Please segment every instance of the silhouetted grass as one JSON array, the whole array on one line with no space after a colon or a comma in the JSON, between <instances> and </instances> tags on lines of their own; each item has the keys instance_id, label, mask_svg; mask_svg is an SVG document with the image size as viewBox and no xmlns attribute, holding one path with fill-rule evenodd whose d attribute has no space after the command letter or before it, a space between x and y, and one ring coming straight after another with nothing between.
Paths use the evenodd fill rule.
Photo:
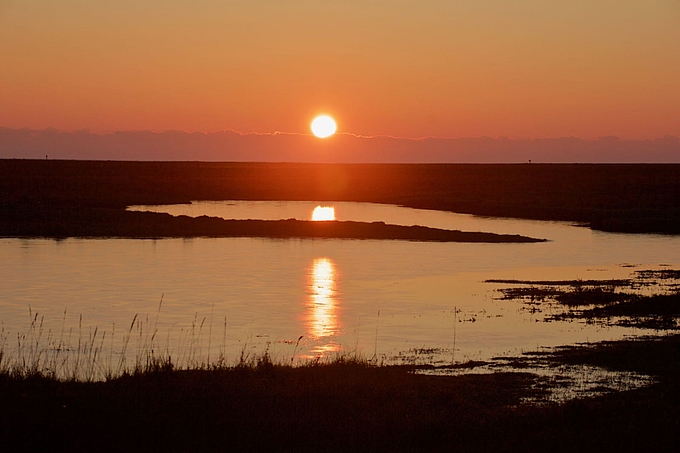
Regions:
<instances>
[{"instance_id":1,"label":"silhouetted grass","mask_svg":"<svg viewBox=\"0 0 680 453\"><path fill-rule=\"evenodd\" d=\"M633 342L618 342L560 351L552 360L573 363L598 363L614 368L652 371L659 378L657 384L641 389L545 406L522 403L528 395L536 395L536 377L528 373L498 373L485 375L429 376L414 374L408 366L377 366L355 355L341 356L331 361L312 361L297 367L274 362L267 354L235 365L183 370L175 370L170 362L151 361L143 368L103 382L66 381L38 373L19 376L0 373L0 441L7 451L283 451L613 451L676 451L680 413L678 409L678 347L680 336Z\"/></svg>"},{"instance_id":2,"label":"silhouetted grass","mask_svg":"<svg viewBox=\"0 0 680 453\"><path fill-rule=\"evenodd\" d=\"M415 373L412 366L376 366L374 362L354 353L309 361L293 367L288 360L276 361L267 351L257 356L244 352L229 365L219 356L212 362L200 360L199 351L205 320L196 317L183 343L190 366L177 366L166 349L158 347L156 321L136 317L123 331L120 349L131 356L130 360L107 360L102 347L111 338L96 328L76 328L53 335L37 313L32 313L29 333L17 337L16 351L5 334L2 342L0 369L0 444L6 451L303 451L612 451L677 451L680 395L680 335L562 348L539 357L554 364L592 365L620 371L634 371L653 375L657 382L645 388L574 400L559 404L527 404L527 398L540 402L547 381L527 372L517 357L516 372L455 376L428 376ZM104 367L103 380L95 380L91 371ZM44 345L60 345L62 349L48 348ZM560 385L557 379L547 385Z\"/></svg>"},{"instance_id":3,"label":"silhouetted grass","mask_svg":"<svg viewBox=\"0 0 680 453\"><path fill-rule=\"evenodd\" d=\"M558 404L531 404L526 401L551 402L546 385L561 385L559 380L548 381L527 371L501 372L483 375L440 376L418 374L416 366L380 366L356 353L305 361L274 360L268 350L252 356L246 348L229 364L223 355L203 360L204 331L212 323L196 316L181 343L180 363L175 362L168 347L159 346L157 336L161 301L155 319L134 317L121 333L83 327L81 317L78 327L56 333L46 330L41 315L31 312L28 333L16 336L16 344L4 333L0 350L0 441L7 450L126 451L130 450L209 451L447 451L596 451L614 445L620 451L652 450L673 451L677 437L678 381L680 336L608 343L560 349L548 357L553 363L596 365L619 371L630 370L654 375L658 382L646 388ZM119 351L107 351L106 344L118 344ZM525 369L518 357L516 370Z\"/></svg>"}]
</instances>

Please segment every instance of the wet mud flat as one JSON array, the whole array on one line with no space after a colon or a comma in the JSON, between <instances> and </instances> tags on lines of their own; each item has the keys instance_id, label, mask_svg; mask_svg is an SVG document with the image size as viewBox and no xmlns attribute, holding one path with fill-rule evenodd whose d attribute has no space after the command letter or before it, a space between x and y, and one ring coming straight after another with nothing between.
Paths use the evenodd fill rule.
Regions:
<instances>
[{"instance_id":1,"label":"wet mud flat","mask_svg":"<svg viewBox=\"0 0 680 453\"><path fill-rule=\"evenodd\" d=\"M644 388L658 382L658 377L676 366L680 353L676 343L680 329L680 271L670 268L632 271L628 278L601 280L513 280L488 279L486 283L497 286L495 299L517 307L517 311L530 313L533 321L551 323L560 322L593 324L606 328L613 326L639 329L621 341L589 342L525 351L518 355L503 355L489 359L454 363L451 348L416 348L401 352L393 358L394 363L414 365L418 373L436 376L453 376L515 372L529 373L534 377L533 389L542 391L525 396L525 401L533 404L562 403L575 399L591 398ZM475 322L475 316L461 312L457 322Z\"/></svg>"},{"instance_id":2,"label":"wet mud flat","mask_svg":"<svg viewBox=\"0 0 680 453\"><path fill-rule=\"evenodd\" d=\"M0 159L0 204L6 217L22 210L56 206L77 207L82 210L97 208L123 209L131 205L187 203L193 200L230 200L347 201L387 203L419 208L492 216L571 221L605 231L680 234L680 165L667 164L342 164L224 163L182 162L58 161Z\"/></svg>"},{"instance_id":3,"label":"wet mud flat","mask_svg":"<svg viewBox=\"0 0 680 453\"><path fill-rule=\"evenodd\" d=\"M523 305L523 309L538 314L544 313L544 322L561 321L579 321L598 324L653 329L660 331L680 331L680 271L673 269L660 270L636 270L627 279L605 280L537 281L503 280L489 279L487 283L510 285L498 289L498 299L518 302Z\"/></svg>"}]
</instances>

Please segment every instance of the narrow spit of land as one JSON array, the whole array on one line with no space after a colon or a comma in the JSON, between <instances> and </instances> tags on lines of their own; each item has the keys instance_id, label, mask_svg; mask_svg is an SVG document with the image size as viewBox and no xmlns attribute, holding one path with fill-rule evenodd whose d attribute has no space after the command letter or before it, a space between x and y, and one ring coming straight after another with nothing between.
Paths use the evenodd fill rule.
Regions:
<instances>
[{"instance_id":1,"label":"narrow spit of land","mask_svg":"<svg viewBox=\"0 0 680 453\"><path fill-rule=\"evenodd\" d=\"M30 210L53 215L47 211L55 207L77 208L83 216L98 216L92 209L121 210L130 205L185 203L195 200L297 200L374 202L481 215L578 222L596 229L619 232L680 234L680 164L525 164L507 165L485 164L308 164L80 161L0 160L0 207L7 224ZM66 218L64 227L71 228Z\"/></svg>"},{"instance_id":2,"label":"narrow spit of land","mask_svg":"<svg viewBox=\"0 0 680 453\"><path fill-rule=\"evenodd\" d=\"M0 209L0 236L17 237L90 237L109 238L114 237L135 238L202 237L256 237L279 238L319 238L397 240L437 242L529 243L546 241L519 235L499 234L483 232L466 232L425 227L392 225L381 222L330 221L272 220L227 220L216 217L201 216L196 218L159 213L131 211L121 209L40 207L27 209L22 207L9 211Z\"/></svg>"}]
</instances>

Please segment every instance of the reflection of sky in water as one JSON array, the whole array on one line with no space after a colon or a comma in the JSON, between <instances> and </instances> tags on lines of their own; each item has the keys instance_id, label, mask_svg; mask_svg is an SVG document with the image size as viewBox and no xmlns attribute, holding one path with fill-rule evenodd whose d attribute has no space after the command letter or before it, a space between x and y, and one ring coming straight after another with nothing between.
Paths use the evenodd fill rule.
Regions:
<instances>
[{"instance_id":1,"label":"reflection of sky in water","mask_svg":"<svg viewBox=\"0 0 680 453\"><path fill-rule=\"evenodd\" d=\"M579 323L546 323L518 302L497 300L499 284L483 283L487 279L523 279L546 280L628 278L636 269L680 267L680 236L632 235L598 232L564 223L489 218L364 203L332 203L338 220L382 221L403 225L419 224L443 228L529 235L548 238L551 242L536 244L425 243L402 241L243 238L138 240L120 239L92 240L0 239L0 325L8 339L29 329L29 309L45 317L45 332L78 331L81 314L83 337L96 328L107 333L107 345L115 324L114 343L122 340L121 330L128 328L133 317L153 322L162 296L157 338L179 361L188 345L202 344L197 350L204 354L209 347L226 353L228 361L239 357L242 351L255 354L268 349L276 359L312 357L325 353L357 352L366 355L392 356L411 349L441 350L450 362L456 323L456 360L482 359L501 354L535 350L540 347L620 338L625 335L651 333L647 330ZM309 218L315 206L326 203L315 202L219 202L159 207L155 210L188 215L218 215L230 218ZM376 312L381 313L376 337ZM154 329L146 323L144 333Z\"/></svg>"},{"instance_id":2,"label":"reflection of sky in water","mask_svg":"<svg viewBox=\"0 0 680 453\"><path fill-rule=\"evenodd\" d=\"M484 217L440 211L405 208L393 205L369 203L333 202L335 219L342 221L348 220L366 222L383 221L389 224L404 225L421 225L436 228L469 231L482 231L503 234L519 234L539 238L546 238L551 242L539 244L455 244L459 258L467 260L469 264L465 269L471 271L492 268L535 268L556 266L585 266L629 263L672 264L676 261L675 256L680 256L680 237L649 234L635 235L602 232L574 226L568 222L553 222ZM308 221L315 207L331 205L316 201L201 201L180 205L144 206L133 206L128 209L194 216L206 215L232 219L260 219L269 220L294 218ZM469 249L473 249L474 256L459 256Z\"/></svg>"}]
</instances>

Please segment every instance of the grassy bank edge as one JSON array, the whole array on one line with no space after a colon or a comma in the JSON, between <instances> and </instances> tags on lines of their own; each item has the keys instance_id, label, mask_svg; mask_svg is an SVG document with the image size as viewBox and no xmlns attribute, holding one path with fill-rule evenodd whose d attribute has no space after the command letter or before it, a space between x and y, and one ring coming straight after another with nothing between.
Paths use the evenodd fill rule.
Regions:
<instances>
[{"instance_id":1,"label":"grassy bank edge","mask_svg":"<svg viewBox=\"0 0 680 453\"><path fill-rule=\"evenodd\" d=\"M166 450L171 451L515 451L676 451L680 419L678 373L680 335L651 339L628 340L572 349L553 356L554 360L573 363L596 363L615 368L654 372L659 381L650 387L558 404L534 406L521 403L523 397L535 391L533 375L521 372L455 376L425 376L412 373L413 367L378 366L360 357L345 356L329 362L313 361L298 367L273 363L266 355L235 366L176 370L167 362L154 362L144 369L103 382L60 381L44 375L11 376L0 372L0 397L4 403L0 416L0 441L7 446L26 450L48 448L60 451Z\"/></svg>"}]
</instances>

